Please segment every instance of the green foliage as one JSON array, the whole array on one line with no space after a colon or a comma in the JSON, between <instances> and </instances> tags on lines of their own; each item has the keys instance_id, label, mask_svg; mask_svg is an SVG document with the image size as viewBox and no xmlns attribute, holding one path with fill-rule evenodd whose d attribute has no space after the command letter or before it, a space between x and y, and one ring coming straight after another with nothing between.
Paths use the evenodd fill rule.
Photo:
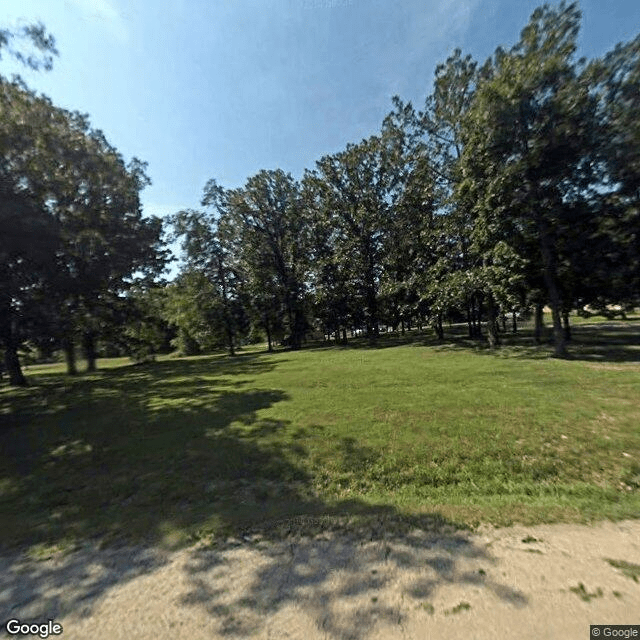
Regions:
<instances>
[{"instance_id":1,"label":"green foliage","mask_svg":"<svg viewBox=\"0 0 640 640\"><path fill-rule=\"evenodd\" d=\"M318 276L320 287L329 292L328 299L335 298L342 281L346 281L346 290L354 293L349 312L345 309L337 320L344 322L349 315L354 316L353 307L362 308L369 336L373 338L378 332L379 318L379 290L387 242L390 238L393 209L401 190L401 173L404 169L397 146L391 136L381 137L373 136L356 145L350 144L344 151L319 159L315 172L306 172L305 188L311 195L308 201L313 202L315 217L323 224L325 246L317 247L322 256ZM332 267L332 261L341 265Z\"/></svg>"},{"instance_id":2,"label":"green foliage","mask_svg":"<svg viewBox=\"0 0 640 640\"><path fill-rule=\"evenodd\" d=\"M135 363L142 363L154 360L157 354L168 350L169 342L173 333L165 320L168 288L158 285L150 288L139 287L128 292L126 299L122 300L124 320L124 326L117 335L108 335L110 344L121 346L123 351L129 355Z\"/></svg>"},{"instance_id":3,"label":"green foliage","mask_svg":"<svg viewBox=\"0 0 640 640\"><path fill-rule=\"evenodd\" d=\"M217 349L225 344L224 327L222 320L220 301L211 282L199 271L186 271L181 274L166 288L164 306L165 319L179 330L173 344L181 355L192 355Z\"/></svg>"},{"instance_id":4,"label":"green foliage","mask_svg":"<svg viewBox=\"0 0 640 640\"><path fill-rule=\"evenodd\" d=\"M255 326L261 326L269 336L286 331L289 345L298 349L308 328L306 313L306 287L308 267L308 243L309 229L307 215L302 203L299 186L288 173L277 171L262 171L248 179L244 188L226 191L212 179L206 186L202 205L214 207L220 216L218 226L222 244L233 258L242 298Z\"/></svg>"},{"instance_id":5,"label":"green foliage","mask_svg":"<svg viewBox=\"0 0 640 640\"><path fill-rule=\"evenodd\" d=\"M458 186L459 197L474 204L473 247L486 265L496 265L500 259L495 250L510 247L513 258L523 264L538 265L554 315L554 333L557 355L565 355L564 335L560 323L563 281L568 278L564 264L571 268L570 255L563 252L564 244L585 244L589 235L588 208L582 207L580 220L571 214L583 202L597 178L592 170L597 126L594 102L586 85L580 81L580 65L573 61L580 19L577 4L562 4L556 9L546 5L534 12L519 41L510 51L498 50L485 66L472 103L463 121L464 150L461 165L463 179ZM535 248L535 252L523 256L523 251ZM497 272L498 282L506 282Z\"/></svg>"}]
</instances>

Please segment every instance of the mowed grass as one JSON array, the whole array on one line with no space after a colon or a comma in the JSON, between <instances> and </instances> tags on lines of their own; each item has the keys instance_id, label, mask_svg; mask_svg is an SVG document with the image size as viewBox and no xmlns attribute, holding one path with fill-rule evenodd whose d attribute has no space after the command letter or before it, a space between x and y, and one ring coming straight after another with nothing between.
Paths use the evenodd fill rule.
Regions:
<instances>
[{"instance_id":1,"label":"mowed grass","mask_svg":"<svg viewBox=\"0 0 640 640\"><path fill-rule=\"evenodd\" d=\"M386 524L444 521L465 525L522 523L640 517L640 321L576 327L572 360L549 359L550 346L533 347L526 336L508 338L504 348L494 353L458 338L442 346L419 334L384 338L376 349L361 343L270 354L252 351L230 359L226 355L164 360L142 366L129 366L113 360L95 374L68 378L55 366L29 368L29 389L0 388L0 545L60 547L92 540L181 544L210 534L227 535L253 528L269 529L274 522L325 524L322 515L375 519Z\"/></svg>"}]
</instances>

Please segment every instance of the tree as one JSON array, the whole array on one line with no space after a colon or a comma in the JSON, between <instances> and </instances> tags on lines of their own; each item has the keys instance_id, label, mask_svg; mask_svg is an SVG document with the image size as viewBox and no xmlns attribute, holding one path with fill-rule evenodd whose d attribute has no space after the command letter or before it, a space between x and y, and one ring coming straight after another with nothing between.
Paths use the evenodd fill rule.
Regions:
<instances>
[{"instance_id":1,"label":"tree","mask_svg":"<svg viewBox=\"0 0 640 640\"><path fill-rule=\"evenodd\" d=\"M561 320L562 298L559 237L565 233L578 235L585 227L568 229L567 212L592 184L591 165L595 124L594 104L587 87L580 83L578 70L573 60L580 19L578 5L561 3L557 10L546 6L535 10L519 41L508 53L499 48L484 69L485 79L480 83L464 123L461 196L474 203L476 240L479 248L486 251L501 240L513 249L513 238L535 238L538 255L529 257L540 265L552 312L556 356L565 357L566 349ZM492 264L491 252L484 255L486 264Z\"/></svg>"},{"instance_id":2,"label":"tree","mask_svg":"<svg viewBox=\"0 0 640 640\"><path fill-rule=\"evenodd\" d=\"M4 50L23 65L35 70L51 70L53 65L53 57L58 55L55 43L55 38L47 32L45 26L39 22L24 25L16 29L6 28L0 28L0 61ZM27 42L32 48L30 52L22 47L13 45L17 40L21 43Z\"/></svg>"},{"instance_id":3,"label":"tree","mask_svg":"<svg viewBox=\"0 0 640 640\"><path fill-rule=\"evenodd\" d=\"M383 121L381 140L386 149L387 170L393 175L393 188L394 192L389 223L385 238L381 282L381 298L391 325L395 330L399 324L404 334L405 325L410 326L414 316L421 323L426 313L432 311L429 298L425 293L429 285L428 274L436 258L438 210L442 203L443 192L439 184L438 171L433 168L436 163L432 149L424 142L422 123L410 103L405 105L397 96L394 100L395 109Z\"/></svg>"},{"instance_id":4,"label":"tree","mask_svg":"<svg viewBox=\"0 0 640 640\"><path fill-rule=\"evenodd\" d=\"M191 300L188 304L191 310L186 318L177 308L178 314L173 316L176 325L195 338L202 348L221 342L225 343L230 356L235 355L235 347L240 326L238 321L244 318L240 308L240 290L237 271L233 266L230 254L221 238L221 234L217 221L201 211L188 210L177 213L172 219L176 236L183 238L183 251L185 258L185 268L183 272L181 283L187 286ZM195 329L194 321L196 317L206 328ZM183 299L186 292L175 292L174 299ZM211 198L215 197L211 189Z\"/></svg>"},{"instance_id":5,"label":"tree","mask_svg":"<svg viewBox=\"0 0 640 640\"><path fill-rule=\"evenodd\" d=\"M640 128L637 115L640 110L640 96L637 88L640 83L640 35L629 42L619 44L602 58L591 62L583 75L597 101L599 189L592 195L590 205L600 211L597 228L592 229L590 248L595 242L600 248L600 260L596 265L586 257L592 269L590 281L597 288L598 296L590 295L588 302L594 306L604 307L607 303L628 301L632 305L638 301L640 290Z\"/></svg>"},{"instance_id":6,"label":"tree","mask_svg":"<svg viewBox=\"0 0 640 640\"><path fill-rule=\"evenodd\" d=\"M10 383L16 386L24 386L26 381L20 367L17 351L25 336L24 330L28 318L33 318L34 313L33 306L21 296L23 292L38 286L44 275L53 266L56 242L54 221L50 219L27 190L11 183L10 176L0 177L0 262L0 342L4 347L4 360Z\"/></svg>"},{"instance_id":7,"label":"tree","mask_svg":"<svg viewBox=\"0 0 640 640\"><path fill-rule=\"evenodd\" d=\"M50 267L56 245L54 223L37 197L6 155L6 151L15 147L24 148L25 136L23 131L17 131L16 123L24 124L24 109L28 110L32 95L25 96L24 86L19 80L9 83L0 76L0 227L0 335L0 342L4 347L5 363L11 385L22 386L27 382L21 370L17 350L22 338L20 331L20 315L24 316L26 311L24 304L16 308L16 295L24 289L37 284L43 271ZM4 51L31 69L51 69L53 56L57 54L54 37L47 33L42 23L26 25L18 29L0 28L0 60ZM39 54L27 53L21 48L15 48L12 44L16 41L29 41Z\"/></svg>"},{"instance_id":8,"label":"tree","mask_svg":"<svg viewBox=\"0 0 640 640\"><path fill-rule=\"evenodd\" d=\"M249 178L243 188L232 190L224 190L213 180L206 185L203 204L216 206L220 217L220 228L224 230L227 244L234 243L243 281L249 285L248 291L253 292L253 307L259 315L265 318L266 329L269 334L269 324L274 316L282 321L288 332L287 340L293 349L298 349L308 328L305 306L306 302L308 226L298 184L291 176L280 170L270 171L264 170ZM282 303L282 314L276 309L269 311L268 305Z\"/></svg>"},{"instance_id":9,"label":"tree","mask_svg":"<svg viewBox=\"0 0 640 640\"><path fill-rule=\"evenodd\" d=\"M166 319L167 297L167 284L161 281L150 284L138 283L117 300L113 311L114 321L103 330L101 337L106 342L108 355L128 355L135 363L142 363L154 360L157 353L169 352L175 333Z\"/></svg>"},{"instance_id":10,"label":"tree","mask_svg":"<svg viewBox=\"0 0 640 640\"><path fill-rule=\"evenodd\" d=\"M305 175L306 188L316 193L318 206L335 234L333 242L339 256L348 256L353 270L350 276L356 287L364 314L369 339L373 342L378 334L380 316L379 297L386 238L389 230L395 204L401 191L401 179L397 172L399 165L393 163L392 149L379 137L373 136L356 145L351 144L342 152L321 158L316 164L316 170Z\"/></svg>"},{"instance_id":11,"label":"tree","mask_svg":"<svg viewBox=\"0 0 640 640\"><path fill-rule=\"evenodd\" d=\"M335 335L336 342L340 341L340 334L342 330L342 341L346 343L348 327L354 328L359 323L356 284L353 277L354 269L350 255L341 251L342 247L337 242L337 235L335 227L324 211L318 190L313 185L308 175L303 182L303 198L310 218L309 222L311 231L310 256L314 315L319 321L324 334L328 336Z\"/></svg>"},{"instance_id":12,"label":"tree","mask_svg":"<svg viewBox=\"0 0 640 640\"><path fill-rule=\"evenodd\" d=\"M1 333L8 359L15 365L17 344L26 337L24 311L38 298L47 300L46 314L51 313L51 302L56 302L56 322L47 323L67 352L69 369L74 372L73 343L76 333L82 338L89 369L95 368L95 342L99 327L109 320L114 298L123 293L140 277L153 278L164 269L166 250L161 247L162 226L160 219L143 217L138 192L148 183L144 164L134 158L128 165L100 132L90 129L87 116L55 107L46 97L34 95L20 81L8 82L0 79L0 177L2 181L2 221L9 225L13 217L19 216L22 239L16 244L9 235L4 235L4 264L5 280L0 313ZM43 237L48 244L46 256L42 253ZM13 381L22 382L16 371ZM20 213L29 208L27 218Z\"/></svg>"}]
</instances>

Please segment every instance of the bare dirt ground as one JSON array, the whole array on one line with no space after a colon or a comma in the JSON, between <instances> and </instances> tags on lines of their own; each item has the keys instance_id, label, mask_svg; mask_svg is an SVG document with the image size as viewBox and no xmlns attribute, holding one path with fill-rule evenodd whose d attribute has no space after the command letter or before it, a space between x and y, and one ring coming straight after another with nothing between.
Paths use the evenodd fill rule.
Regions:
<instances>
[{"instance_id":1,"label":"bare dirt ground","mask_svg":"<svg viewBox=\"0 0 640 640\"><path fill-rule=\"evenodd\" d=\"M262 639L462 639L589 639L589 624L640 624L640 520L589 525L559 525L519 526L500 529L482 528L474 534L448 529L428 533L417 531L399 536L323 532L316 536L270 541L256 536L215 546L201 544L175 552L139 547L100 550L89 547L38 562L19 555L0 556L0 624L12 618L27 621L54 619L63 626L62 638L73 640L257 638ZM607 560L622 561L619 569Z\"/></svg>"}]
</instances>

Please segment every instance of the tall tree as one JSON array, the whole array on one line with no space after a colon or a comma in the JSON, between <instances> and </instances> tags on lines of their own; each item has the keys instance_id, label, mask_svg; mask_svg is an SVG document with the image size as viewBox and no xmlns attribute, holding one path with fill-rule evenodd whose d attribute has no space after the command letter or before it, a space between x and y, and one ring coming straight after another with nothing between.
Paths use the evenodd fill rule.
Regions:
<instances>
[{"instance_id":1,"label":"tall tree","mask_svg":"<svg viewBox=\"0 0 640 640\"><path fill-rule=\"evenodd\" d=\"M640 125L638 117L640 110L640 34L630 42L619 44L602 58L591 62L583 75L584 82L588 83L597 100L598 138L598 165L600 184L590 203L601 212L597 229L593 229L591 247L596 242L599 246L601 259L595 264L590 260L591 273L597 276L596 284L600 300L592 295L588 302L595 306L603 306L607 303L627 301L632 305L637 302L640 294Z\"/></svg>"},{"instance_id":2,"label":"tall tree","mask_svg":"<svg viewBox=\"0 0 640 640\"><path fill-rule=\"evenodd\" d=\"M229 240L235 235L242 240L235 244L242 253L240 259L245 269L244 279L253 283L252 290L258 285L264 293L254 300L259 308L264 309L264 304L282 302L289 343L293 349L299 349L307 329L306 307L308 226L298 184L291 176L280 170L270 171L263 170L248 179L243 188L224 191L214 181L210 181L205 188L204 205L217 203L221 214L221 225L226 227Z\"/></svg>"},{"instance_id":3,"label":"tall tree","mask_svg":"<svg viewBox=\"0 0 640 640\"><path fill-rule=\"evenodd\" d=\"M183 238L183 250L185 261L183 276L184 285L191 283L194 300L190 303L194 311L198 311L204 322L205 329L198 332L203 336L208 335L212 337L214 346L219 342L226 345L230 356L234 356L238 337L238 309L240 293L238 275L221 235L217 219L200 211L188 210L177 213L172 219L176 236ZM181 321L175 323L195 336L196 332ZM208 347L202 337L199 341L203 348ZM183 297L184 292L176 292L179 297Z\"/></svg>"},{"instance_id":4,"label":"tall tree","mask_svg":"<svg viewBox=\"0 0 640 640\"><path fill-rule=\"evenodd\" d=\"M395 166L389 156L390 150L378 136L373 136L356 145L350 144L345 150L334 155L321 158L316 164L316 170L305 175L306 187L315 191L323 214L335 230L335 244L340 255L349 255L354 271L352 278L359 286L359 297L362 302L369 339L374 341L378 335L380 318L379 297L386 238L390 227L393 209L401 191L401 184Z\"/></svg>"},{"instance_id":5,"label":"tall tree","mask_svg":"<svg viewBox=\"0 0 640 640\"><path fill-rule=\"evenodd\" d=\"M579 70L573 59L581 15L575 2L568 5L562 2L557 10L546 5L534 12L518 43L508 52L499 49L484 69L486 77L479 86L464 124L463 181L461 191L466 199L475 202L476 232L487 249L502 240L512 248L511 237L535 237L538 255L530 257L540 264L553 316L555 354L561 358L567 354L561 321L562 295L559 246L559 236L564 233L579 233L580 229L569 229L566 223L568 208L581 197L592 181L590 173L594 124L594 104L587 87L579 82ZM493 257L488 253L485 257L490 264Z\"/></svg>"},{"instance_id":6,"label":"tall tree","mask_svg":"<svg viewBox=\"0 0 640 640\"><path fill-rule=\"evenodd\" d=\"M25 333L20 328L22 312L36 299L36 291L46 292L48 314L53 300L57 303L56 323L48 323L67 350L70 369L74 369L72 342L76 333L82 337L90 370L95 367L95 341L99 326L109 320L113 297L123 293L139 276L153 277L163 270L166 250L161 247L161 223L159 219L143 217L138 193L149 182L144 172L145 165L134 158L128 166L100 132L91 130L86 116L55 107L46 97L34 95L20 81L8 82L0 79L0 175L2 179L2 219L8 227L12 218L20 214L19 200L23 209L28 206L30 213L19 225L30 237L10 247L10 235L3 234L6 249L13 257L4 261L6 290L0 320L6 348L15 351L14 336ZM37 248L43 245L42 237L46 237L51 247L45 261ZM37 260L39 266L28 271L30 282L24 282L25 267Z\"/></svg>"},{"instance_id":7,"label":"tall tree","mask_svg":"<svg viewBox=\"0 0 640 640\"><path fill-rule=\"evenodd\" d=\"M20 170L20 162L17 167L10 156L16 149L24 151L33 141L25 130L25 117L29 117L34 98L18 78L10 83L0 75L0 342L4 347L4 358L11 385L24 386L26 380L21 370L17 350L22 338L20 334L21 316L25 315L25 306L16 309L17 294L40 281L43 272L50 268L56 245L54 222ZM54 39L40 22L14 29L0 27L0 61L6 52L24 65L33 69L51 70L53 57L58 54ZM31 45L31 50L20 45L26 42ZM34 122L42 125L43 121L36 118Z\"/></svg>"},{"instance_id":8,"label":"tall tree","mask_svg":"<svg viewBox=\"0 0 640 640\"><path fill-rule=\"evenodd\" d=\"M434 168L438 162L431 147L425 142L422 124L410 103L405 104L397 96L394 100L394 109L383 121L381 140L386 149L387 171L393 175L394 194L388 229L386 233L381 281L381 292L389 320L395 329L399 324L403 332L416 316L421 324L426 312L432 312L424 292L428 286L427 275L436 258L436 228L438 224L438 210L442 205L443 191L439 184L439 171Z\"/></svg>"}]
</instances>

